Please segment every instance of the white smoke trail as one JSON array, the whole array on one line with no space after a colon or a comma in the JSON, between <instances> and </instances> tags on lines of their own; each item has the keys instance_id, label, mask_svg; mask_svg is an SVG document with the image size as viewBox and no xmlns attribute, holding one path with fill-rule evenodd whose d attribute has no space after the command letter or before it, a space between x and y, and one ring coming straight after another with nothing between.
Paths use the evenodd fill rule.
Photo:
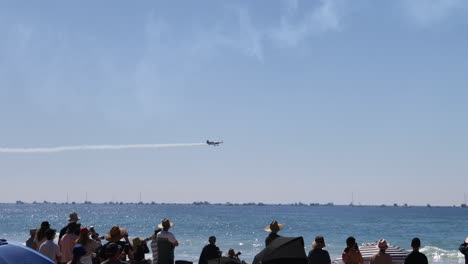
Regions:
<instances>
[{"instance_id":1,"label":"white smoke trail","mask_svg":"<svg viewBox=\"0 0 468 264\"><path fill-rule=\"evenodd\" d=\"M182 144L141 144L119 145L88 145L66 146L39 148L0 148L0 153L54 153L70 151L107 150L114 150L137 149L148 149L169 148L184 147L205 146L208 144L204 143L184 143Z\"/></svg>"}]
</instances>

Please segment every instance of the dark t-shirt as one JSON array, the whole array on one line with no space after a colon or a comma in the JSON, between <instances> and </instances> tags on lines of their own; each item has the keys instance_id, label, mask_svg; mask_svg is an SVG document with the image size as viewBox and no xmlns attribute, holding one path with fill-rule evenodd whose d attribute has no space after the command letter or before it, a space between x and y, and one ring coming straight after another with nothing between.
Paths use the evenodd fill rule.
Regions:
<instances>
[{"instance_id":1,"label":"dark t-shirt","mask_svg":"<svg viewBox=\"0 0 468 264\"><path fill-rule=\"evenodd\" d=\"M218 258L219 254L219 249L216 245L208 244L203 249L201 253L200 258L198 263L201 264L207 264L209 260Z\"/></svg>"},{"instance_id":2,"label":"dark t-shirt","mask_svg":"<svg viewBox=\"0 0 468 264\"><path fill-rule=\"evenodd\" d=\"M424 254L417 251L412 251L406 258L404 264L428 264L428 262L427 258Z\"/></svg>"},{"instance_id":3,"label":"dark t-shirt","mask_svg":"<svg viewBox=\"0 0 468 264\"><path fill-rule=\"evenodd\" d=\"M99 248L98 252L98 256L99 256L101 260L107 260L108 258L106 254L106 250L107 246L112 242L107 242ZM129 244L125 241L119 241L114 243L120 246L120 252L124 251L124 249L129 248Z\"/></svg>"},{"instance_id":4,"label":"dark t-shirt","mask_svg":"<svg viewBox=\"0 0 468 264\"><path fill-rule=\"evenodd\" d=\"M135 250L134 253L134 257L135 261L141 261L145 260L145 253L149 253L149 249L146 243L147 242L144 242L138 246Z\"/></svg>"},{"instance_id":5,"label":"dark t-shirt","mask_svg":"<svg viewBox=\"0 0 468 264\"><path fill-rule=\"evenodd\" d=\"M268 246L272 241L278 237L280 237L277 233L273 233L273 232L269 234L265 240L265 246Z\"/></svg>"},{"instance_id":6,"label":"dark t-shirt","mask_svg":"<svg viewBox=\"0 0 468 264\"><path fill-rule=\"evenodd\" d=\"M331 259L329 254L328 251L317 248L318 249L312 249L311 252L310 250L308 255L309 263L312 264L329 264L331 263Z\"/></svg>"}]
</instances>

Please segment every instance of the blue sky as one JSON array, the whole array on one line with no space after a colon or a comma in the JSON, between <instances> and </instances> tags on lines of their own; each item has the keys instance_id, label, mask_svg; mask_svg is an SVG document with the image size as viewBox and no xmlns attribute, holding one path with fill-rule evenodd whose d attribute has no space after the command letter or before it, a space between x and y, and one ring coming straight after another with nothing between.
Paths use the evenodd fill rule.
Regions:
<instances>
[{"instance_id":1,"label":"blue sky","mask_svg":"<svg viewBox=\"0 0 468 264\"><path fill-rule=\"evenodd\" d=\"M372 204L392 203L457 205L462 202L468 168L468 103L468 31L467 2L460 0L419 0L367 1L324 0L320 1L45 1L33 3L26 1L4 1L0 3L0 147L48 147L70 145L159 143L196 143L210 139L226 141L221 148L199 147L145 150L70 152L50 154L0 154L0 174L4 180L2 201L64 201L68 192L70 200L83 201L86 193L92 201L138 201L140 191L144 201L171 202L209 201L214 202L330 202L348 204L353 192L355 203Z\"/></svg>"}]
</instances>

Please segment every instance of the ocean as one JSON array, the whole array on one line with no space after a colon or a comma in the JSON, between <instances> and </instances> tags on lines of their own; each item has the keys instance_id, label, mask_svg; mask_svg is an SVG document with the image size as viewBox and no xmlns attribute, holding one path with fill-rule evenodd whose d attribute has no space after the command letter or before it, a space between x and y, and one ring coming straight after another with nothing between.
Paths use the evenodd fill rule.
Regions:
<instances>
[{"instance_id":1,"label":"ocean","mask_svg":"<svg viewBox=\"0 0 468 264\"><path fill-rule=\"evenodd\" d=\"M403 207L341 206L247 205L173 205L148 204L0 204L0 237L12 241L23 243L27 240L30 228L38 227L42 221L49 221L53 229L59 229L66 225L68 214L75 210L81 218L82 227L93 225L100 235L105 235L114 224L127 228L130 237L149 237L163 218L169 218L176 225L171 229L181 245L175 251L176 259L197 262L199 255L209 236L214 234L217 238L217 244L225 254L230 247L242 252L241 259L251 263L255 255L264 248L264 240L267 235L263 228L274 219L283 224L285 228L278 233L283 236L303 236L306 244L306 252L310 251L311 243L316 235L323 235L332 260L340 256L345 246L345 239L351 235L355 237L358 243L371 242L384 238L390 243L410 250L410 242L413 237L419 237L422 242L422 252L427 255L430 263L452 264L457 263L464 263L464 258L458 251L459 246L468 234L468 209L449 207Z\"/></svg>"}]
</instances>

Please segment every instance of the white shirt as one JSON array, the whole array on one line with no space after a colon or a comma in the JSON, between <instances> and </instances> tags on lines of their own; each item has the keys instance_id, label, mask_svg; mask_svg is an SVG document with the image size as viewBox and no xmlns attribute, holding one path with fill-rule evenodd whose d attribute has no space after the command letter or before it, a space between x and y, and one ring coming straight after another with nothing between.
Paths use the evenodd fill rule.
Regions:
<instances>
[{"instance_id":1,"label":"white shirt","mask_svg":"<svg viewBox=\"0 0 468 264\"><path fill-rule=\"evenodd\" d=\"M167 231L163 231L165 230L161 231L157 236L159 238L167 238L169 242L174 243L172 244L177 243L177 241L175 237L171 232Z\"/></svg>"},{"instance_id":2,"label":"white shirt","mask_svg":"<svg viewBox=\"0 0 468 264\"><path fill-rule=\"evenodd\" d=\"M61 257L61 252L59 246L56 244L51 240L47 240L40 246L39 251L39 252L51 259L54 263L57 263L57 257Z\"/></svg>"}]
</instances>

